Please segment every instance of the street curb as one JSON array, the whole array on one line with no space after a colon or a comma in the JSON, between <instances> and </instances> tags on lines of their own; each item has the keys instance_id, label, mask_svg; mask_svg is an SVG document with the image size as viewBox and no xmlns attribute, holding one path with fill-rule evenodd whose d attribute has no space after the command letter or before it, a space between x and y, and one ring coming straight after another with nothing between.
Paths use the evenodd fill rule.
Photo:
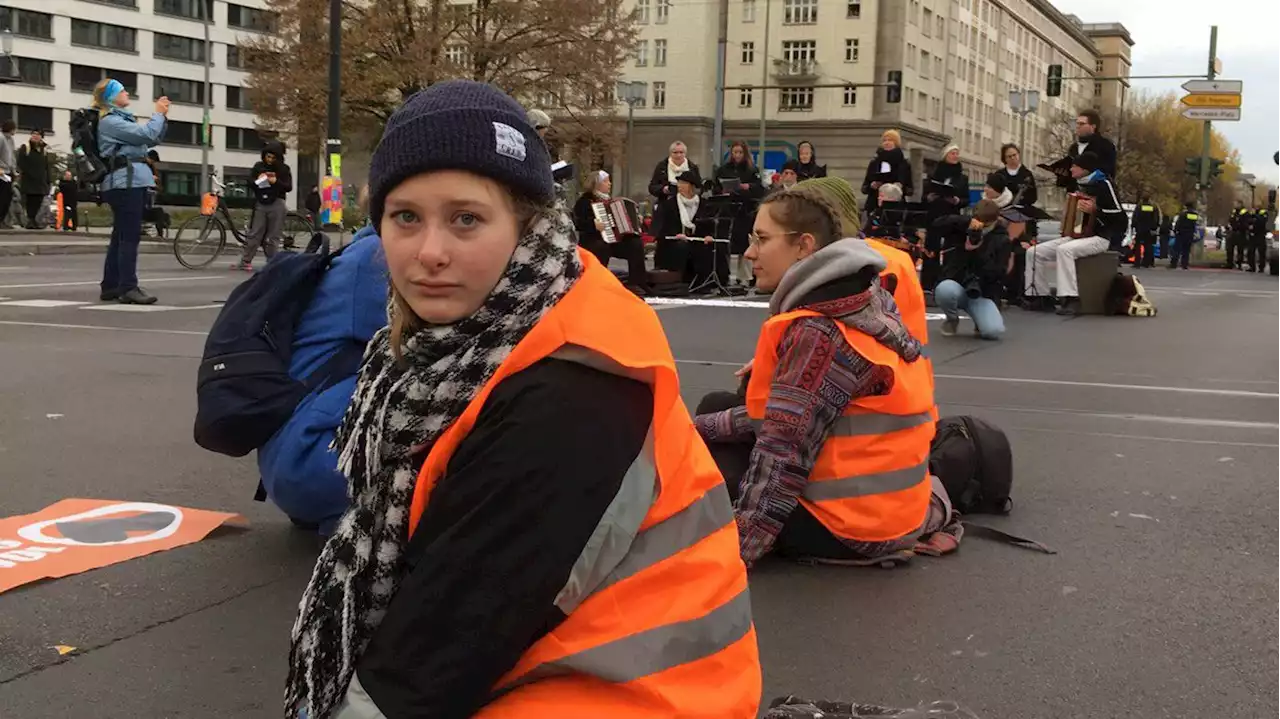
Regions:
<instances>
[{"instance_id":1,"label":"street curb","mask_svg":"<svg viewBox=\"0 0 1280 719\"><path fill-rule=\"evenodd\" d=\"M56 255L104 254L109 242L85 241L79 244L69 244L53 242L44 243L16 242L7 242L0 240L0 257ZM161 254L172 253L172 245L167 243L149 242L143 241L139 246L139 254Z\"/></svg>"}]
</instances>

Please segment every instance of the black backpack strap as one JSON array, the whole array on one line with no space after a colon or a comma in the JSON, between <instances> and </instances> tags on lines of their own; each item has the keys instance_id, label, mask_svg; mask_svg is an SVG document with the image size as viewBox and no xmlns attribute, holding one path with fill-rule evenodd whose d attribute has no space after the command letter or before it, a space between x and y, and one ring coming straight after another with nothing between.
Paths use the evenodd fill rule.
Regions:
<instances>
[{"instance_id":1,"label":"black backpack strap","mask_svg":"<svg viewBox=\"0 0 1280 719\"><path fill-rule=\"evenodd\" d=\"M253 499L259 502L265 502L268 497L267 492L263 483L260 478Z\"/></svg>"},{"instance_id":2,"label":"black backpack strap","mask_svg":"<svg viewBox=\"0 0 1280 719\"><path fill-rule=\"evenodd\" d=\"M980 537L999 542L1052 555L1058 553L1042 543L1015 535L988 526L962 521L966 536Z\"/></svg>"}]
</instances>

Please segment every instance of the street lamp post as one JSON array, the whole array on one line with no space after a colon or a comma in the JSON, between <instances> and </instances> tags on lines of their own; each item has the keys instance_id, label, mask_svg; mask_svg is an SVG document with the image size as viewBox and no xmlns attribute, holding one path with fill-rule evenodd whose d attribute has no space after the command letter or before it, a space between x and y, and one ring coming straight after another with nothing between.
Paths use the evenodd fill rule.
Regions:
<instances>
[{"instance_id":1,"label":"street lamp post","mask_svg":"<svg viewBox=\"0 0 1280 719\"><path fill-rule=\"evenodd\" d=\"M6 29L0 31L0 84L6 84L20 81L13 55L13 33Z\"/></svg>"},{"instance_id":2,"label":"street lamp post","mask_svg":"<svg viewBox=\"0 0 1280 719\"><path fill-rule=\"evenodd\" d=\"M633 162L633 144L634 110L637 105L642 105L647 97L647 83L642 81L620 81L617 85L617 94L619 99L628 105L628 112L626 142L626 161L623 167L623 195L630 195L631 185L631 169Z\"/></svg>"},{"instance_id":3,"label":"street lamp post","mask_svg":"<svg viewBox=\"0 0 1280 719\"><path fill-rule=\"evenodd\" d=\"M1010 90L1009 95L1010 110L1019 117L1019 150L1025 156L1029 155L1025 144L1026 117L1038 111L1040 95L1038 90Z\"/></svg>"}]
</instances>

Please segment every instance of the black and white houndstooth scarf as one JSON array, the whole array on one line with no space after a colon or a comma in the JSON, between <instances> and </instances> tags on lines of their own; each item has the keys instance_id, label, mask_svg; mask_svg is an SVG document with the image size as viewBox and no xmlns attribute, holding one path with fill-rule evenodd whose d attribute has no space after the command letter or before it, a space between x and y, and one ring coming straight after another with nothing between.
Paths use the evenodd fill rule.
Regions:
<instances>
[{"instance_id":1,"label":"black and white houndstooth scarf","mask_svg":"<svg viewBox=\"0 0 1280 719\"><path fill-rule=\"evenodd\" d=\"M294 627L285 701L285 717L295 719L304 707L310 719L326 719L344 695L358 659L384 615L400 581L402 552L407 540L409 511L421 457L465 408L530 329L570 289L582 272L570 220L559 207L555 213L538 218L520 240L505 273L483 306L475 314L449 326L426 326L405 337L403 367L394 360L386 327L370 341L352 400L332 445L339 451L339 468L349 479L351 505L322 551L300 605Z\"/></svg>"}]
</instances>

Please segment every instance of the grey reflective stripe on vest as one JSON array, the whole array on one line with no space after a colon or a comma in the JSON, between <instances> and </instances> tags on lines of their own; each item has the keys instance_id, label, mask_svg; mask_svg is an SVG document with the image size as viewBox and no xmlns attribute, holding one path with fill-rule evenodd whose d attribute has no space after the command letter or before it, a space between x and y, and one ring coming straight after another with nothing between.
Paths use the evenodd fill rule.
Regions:
<instances>
[{"instance_id":1,"label":"grey reflective stripe on vest","mask_svg":"<svg viewBox=\"0 0 1280 719\"><path fill-rule=\"evenodd\" d=\"M897 415L874 412L852 415L843 415L837 418L828 431L828 436L841 437L872 436L916 427L934 422L931 412L908 415ZM764 421L752 419L751 424L757 431Z\"/></svg>"},{"instance_id":2,"label":"grey reflective stripe on vest","mask_svg":"<svg viewBox=\"0 0 1280 719\"><path fill-rule=\"evenodd\" d=\"M733 522L734 517L726 486L720 482L686 508L637 535L629 553L613 570L599 588L603 589L661 562L696 544L718 530Z\"/></svg>"},{"instance_id":3,"label":"grey reflective stripe on vest","mask_svg":"<svg viewBox=\"0 0 1280 719\"><path fill-rule=\"evenodd\" d=\"M568 580L553 602L567 616L588 596L596 591L619 566L632 558L639 528L658 495L657 476L653 452L653 434L651 426L641 451L627 470L618 491L593 531L571 571Z\"/></svg>"},{"instance_id":4,"label":"grey reflective stripe on vest","mask_svg":"<svg viewBox=\"0 0 1280 719\"><path fill-rule=\"evenodd\" d=\"M504 693L538 680L574 674L586 674L614 683L629 682L711 656L727 648L747 635L752 625L749 591L745 588L737 596L707 614L697 618L654 628L612 641L538 666L500 691Z\"/></svg>"},{"instance_id":5,"label":"grey reflective stripe on vest","mask_svg":"<svg viewBox=\"0 0 1280 719\"><path fill-rule=\"evenodd\" d=\"M928 464L926 459L924 463L904 469L880 473L853 476L825 481L809 481L804 491L804 498L816 502L861 497L898 491L914 487L926 478Z\"/></svg>"},{"instance_id":6,"label":"grey reflective stripe on vest","mask_svg":"<svg viewBox=\"0 0 1280 719\"><path fill-rule=\"evenodd\" d=\"M829 432L829 436L848 437L877 435L916 427L927 424L932 424L934 420L930 411L911 415L897 415L881 413L871 413L851 415L843 415L836 419Z\"/></svg>"}]
</instances>

